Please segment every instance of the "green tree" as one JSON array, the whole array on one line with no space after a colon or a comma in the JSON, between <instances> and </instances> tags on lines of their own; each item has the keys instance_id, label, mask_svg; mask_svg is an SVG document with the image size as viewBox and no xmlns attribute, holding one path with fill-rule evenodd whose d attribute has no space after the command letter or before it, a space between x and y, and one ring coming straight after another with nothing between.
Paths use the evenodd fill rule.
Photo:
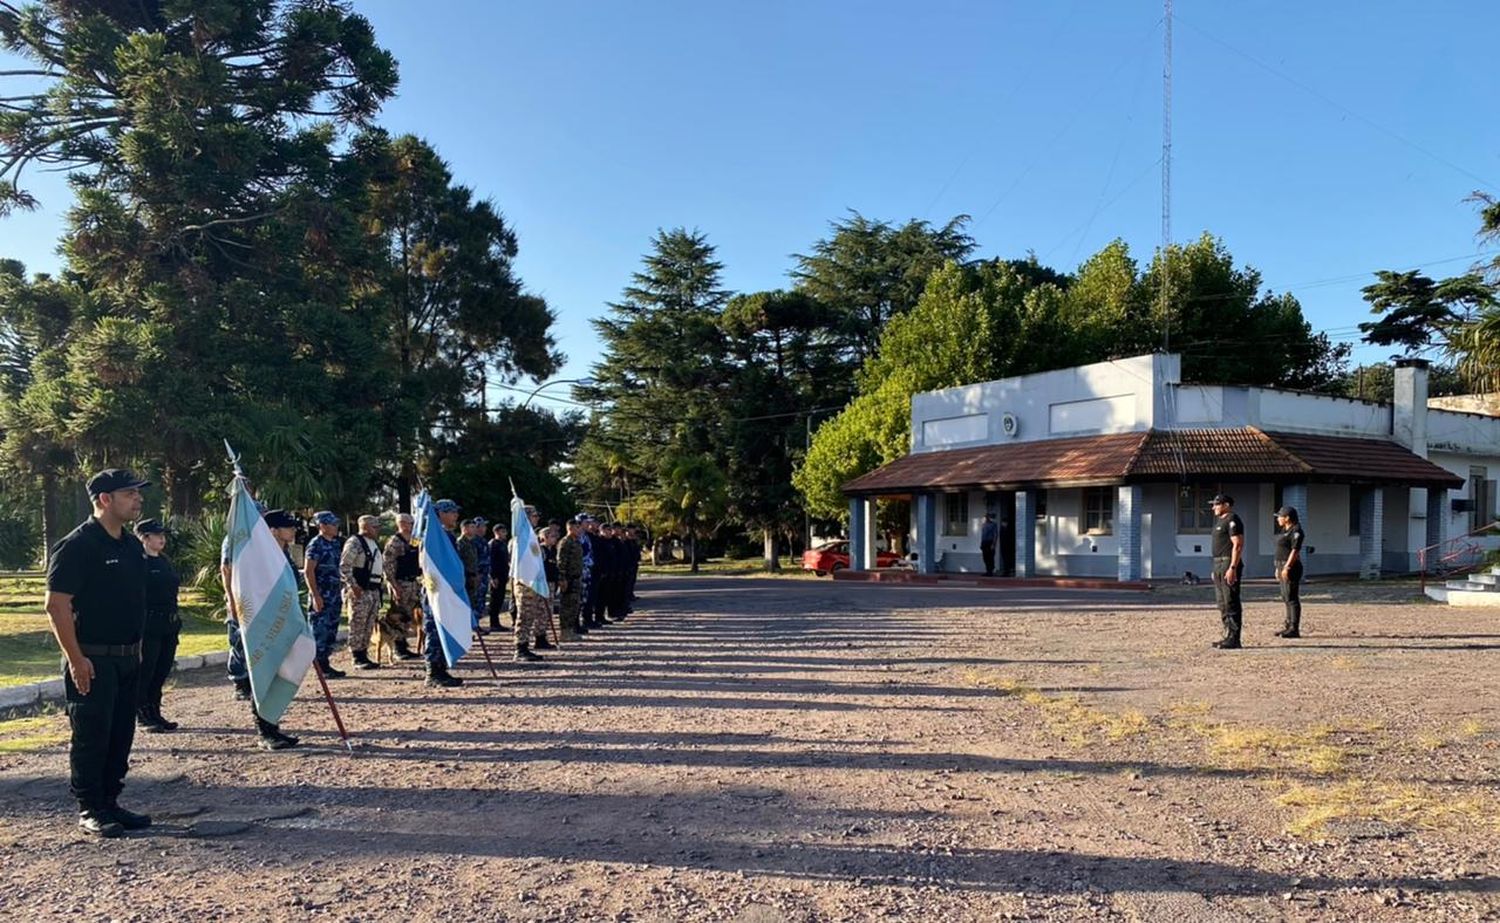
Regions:
<instances>
[{"instance_id":1,"label":"green tree","mask_svg":"<svg viewBox=\"0 0 1500 923\"><path fill-rule=\"evenodd\" d=\"M508 522L512 483L523 500L536 506L546 518L565 518L577 511L577 502L569 485L563 478L562 463L570 459L585 430L579 414L554 415L544 410L506 405L488 415L474 414L457 426L443 429L421 471L435 496L451 497L462 505L466 515L484 515L492 521Z\"/></svg>"},{"instance_id":2,"label":"green tree","mask_svg":"<svg viewBox=\"0 0 1500 923\"><path fill-rule=\"evenodd\" d=\"M677 526L686 537L691 573L699 572L698 539L712 536L727 511L728 483L726 476L711 455L683 453L665 457L659 476L659 486L656 491L658 506L669 522Z\"/></svg>"},{"instance_id":3,"label":"green tree","mask_svg":"<svg viewBox=\"0 0 1500 923\"><path fill-rule=\"evenodd\" d=\"M365 123L395 87L395 61L375 44L368 22L337 3L207 0L193 3L49 3L0 9L0 31L9 46L36 64L36 91L14 102L0 121L0 179L7 208L35 204L18 181L24 169L39 162L68 168L77 194L64 250L69 269L89 295L63 335L66 370L34 381L57 429L91 450L88 461L160 459L171 512L193 514L201 503L226 436L243 450L267 500L342 502L368 493L374 451L380 447L379 398L391 388L374 356L377 318L357 307L350 286L371 273L371 259L356 218L361 188L337 149L340 132Z\"/></svg>"},{"instance_id":4,"label":"green tree","mask_svg":"<svg viewBox=\"0 0 1500 923\"><path fill-rule=\"evenodd\" d=\"M805 451L805 438L813 411L834 409L819 405L846 387L847 370L829 336L837 317L824 306L802 292L769 291L733 297L725 308L722 321L732 370L726 391L723 445L728 487L728 512L734 521L761 535L766 569L779 571L779 540L801 533L805 515L800 496L791 483L792 470Z\"/></svg>"},{"instance_id":5,"label":"green tree","mask_svg":"<svg viewBox=\"0 0 1500 923\"><path fill-rule=\"evenodd\" d=\"M600 407L577 459L576 476L591 498L609 500L619 467L610 461L622 453L630 453L637 490L652 486L669 457L713 452L718 443L722 394L727 376L721 314L730 294L720 284L722 268L704 234L678 229L656 233L649 252L619 301L609 305L609 316L592 322L603 344L603 354L592 370L592 384L574 389L579 398Z\"/></svg>"},{"instance_id":6,"label":"green tree","mask_svg":"<svg viewBox=\"0 0 1500 923\"><path fill-rule=\"evenodd\" d=\"M391 139L379 131L361 137L355 146L367 181L367 200L362 217L374 249L386 254L369 286L368 296L389 306L384 349L394 367L396 387L382 409L389 455L397 460L395 477L399 509L408 510L418 454L424 451L436 426L461 420L476 398L482 407L487 384L494 380L513 384L522 375L542 380L562 364L550 331L554 316L542 298L525 293L512 265L518 251L516 235L489 201L476 201L471 190L455 183L450 170L430 145L410 135Z\"/></svg>"},{"instance_id":7,"label":"green tree","mask_svg":"<svg viewBox=\"0 0 1500 923\"><path fill-rule=\"evenodd\" d=\"M1371 313L1380 315L1378 320L1358 325L1366 342L1374 345L1399 347L1403 356L1414 356L1433 348L1446 349L1450 338L1479 312L1495 304L1495 292L1480 275L1472 273L1437 281L1415 270L1402 272L1382 270L1376 273L1378 281L1362 288L1363 297L1371 306Z\"/></svg>"},{"instance_id":8,"label":"green tree","mask_svg":"<svg viewBox=\"0 0 1500 923\"><path fill-rule=\"evenodd\" d=\"M837 343L844 349L852 367L875 352L885 323L916 306L930 274L948 261L963 261L974 249L974 242L965 231L970 216L958 215L937 229L925 221L913 219L899 226L851 212L848 217L831 223L831 236L816 242L808 254L797 255L792 276L799 289L830 309L837 318Z\"/></svg>"}]
</instances>

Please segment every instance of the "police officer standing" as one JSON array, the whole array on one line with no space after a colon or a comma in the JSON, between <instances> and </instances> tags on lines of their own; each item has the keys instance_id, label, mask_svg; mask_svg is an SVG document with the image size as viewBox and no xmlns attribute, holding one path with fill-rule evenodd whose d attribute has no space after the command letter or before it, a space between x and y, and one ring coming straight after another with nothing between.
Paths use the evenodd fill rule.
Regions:
<instances>
[{"instance_id":1,"label":"police officer standing","mask_svg":"<svg viewBox=\"0 0 1500 923\"><path fill-rule=\"evenodd\" d=\"M1303 574L1303 567L1301 551L1305 538L1297 509L1284 505L1278 510L1277 519L1279 530L1276 538L1275 551L1276 574L1280 587L1285 609L1285 622L1283 628L1275 633L1280 638L1300 638L1300 619L1301 615L1300 584Z\"/></svg>"},{"instance_id":2,"label":"police officer standing","mask_svg":"<svg viewBox=\"0 0 1500 923\"><path fill-rule=\"evenodd\" d=\"M479 556L475 536L475 520L469 519L460 523L460 533L454 542L463 567L465 593L470 602L471 614L471 627L476 633L487 634L487 629L481 629L478 615L480 607L475 603L479 582L478 560Z\"/></svg>"},{"instance_id":3,"label":"police officer standing","mask_svg":"<svg viewBox=\"0 0 1500 923\"><path fill-rule=\"evenodd\" d=\"M488 590L491 578L491 558L489 552L488 522L483 516L476 516L473 520L473 534L471 542L475 552L476 566L476 590L470 597L476 627L480 626L482 616L486 615Z\"/></svg>"},{"instance_id":4,"label":"police officer standing","mask_svg":"<svg viewBox=\"0 0 1500 923\"><path fill-rule=\"evenodd\" d=\"M1241 647L1242 612L1241 599L1241 582L1243 571L1244 526L1239 516L1233 511L1233 498L1222 493L1215 496L1210 502L1215 518L1211 539L1213 574L1217 602L1224 630L1224 637L1211 646L1222 649L1237 649Z\"/></svg>"},{"instance_id":5,"label":"police officer standing","mask_svg":"<svg viewBox=\"0 0 1500 923\"><path fill-rule=\"evenodd\" d=\"M87 486L93 509L93 516L59 541L51 551L47 576L46 607L54 634L65 657L63 676L71 736L69 753L70 789L80 808L79 828L92 835L117 838L125 830L149 827L151 818L121 808L118 803L134 738L143 630L146 616L147 557L139 540L124 527L141 514L141 489L149 484L126 469L105 469L89 479Z\"/></svg>"},{"instance_id":6,"label":"police officer standing","mask_svg":"<svg viewBox=\"0 0 1500 923\"><path fill-rule=\"evenodd\" d=\"M996 546L998 538L998 527L993 513L985 512L980 536L980 547L986 576L993 576L995 571L996 551Z\"/></svg>"},{"instance_id":7,"label":"police officer standing","mask_svg":"<svg viewBox=\"0 0 1500 923\"><path fill-rule=\"evenodd\" d=\"M163 552L166 542L165 528L157 519L143 519L134 528L147 556L146 611L136 719L139 727L149 733L172 732L179 725L162 717L161 704L164 684L173 668L181 630L181 622L178 607L179 576Z\"/></svg>"},{"instance_id":8,"label":"police officer standing","mask_svg":"<svg viewBox=\"0 0 1500 923\"><path fill-rule=\"evenodd\" d=\"M309 590L309 609L316 647L317 662L325 678L342 678L348 674L332 667L328 661L335 644L342 611L340 564L343 543L339 537L339 518L330 511L320 511L313 516L319 532L305 546L304 576Z\"/></svg>"}]
</instances>

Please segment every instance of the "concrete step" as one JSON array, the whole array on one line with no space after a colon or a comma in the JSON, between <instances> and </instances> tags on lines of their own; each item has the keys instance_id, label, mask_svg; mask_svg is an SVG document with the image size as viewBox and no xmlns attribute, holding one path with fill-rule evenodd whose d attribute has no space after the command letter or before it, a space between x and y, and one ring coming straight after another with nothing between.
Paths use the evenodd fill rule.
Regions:
<instances>
[{"instance_id":1,"label":"concrete step","mask_svg":"<svg viewBox=\"0 0 1500 923\"><path fill-rule=\"evenodd\" d=\"M1470 582L1492 585L1500 585L1500 576L1492 571L1471 574L1468 578Z\"/></svg>"},{"instance_id":2,"label":"concrete step","mask_svg":"<svg viewBox=\"0 0 1500 923\"><path fill-rule=\"evenodd\" d=\"M1492 592L1481 592L1454 590L1448 590L1446 601L1448 605L1456 607L1489 608L1500 608L1500 593Z\"/></svg>"},{"instance_id":3,"label":"concrete step","mask_svg":"<svg viewBox=\"0 0 1500 923\"><path fill-rule=\"evenodd\" d=\"M1500 593L1500 584L1481 582L1471 578L1457 579L1446 581L1445 586L1451 590L1475 592L1489 592Z\"/></svg>"}]
</instances>

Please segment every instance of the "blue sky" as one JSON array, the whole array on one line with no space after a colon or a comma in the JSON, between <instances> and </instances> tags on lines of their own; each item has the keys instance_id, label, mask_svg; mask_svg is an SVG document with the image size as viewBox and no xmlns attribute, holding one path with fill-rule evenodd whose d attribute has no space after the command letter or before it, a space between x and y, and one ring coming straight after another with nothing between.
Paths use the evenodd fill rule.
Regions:
<instances>
[{"instance_id":1,"label":"blue sky","mask_svg":"<svg viewBox=\"0 0 1500 923\"><path fill-rule=\"evenodd\" d=\"M849 209L895 221L969 213L981 256L1036 256L1068 270L1112 239L1121 236L1144 261L1160 239L1162 8L1145 0L1058 0L1054 2L659 2L619 3L366 0L357 4L401 63L401 90L382 116L389 129L423 135L449 160L458 179L495 201L520 233L520 274L556 308L565 379L586 376L598 345L587 322L618 295L658 227L700 228L718 247L730 289L785 287L792 253L804 251ZM1490 56L1500 17L1497 2L1263 2L1248 4L1179 0L1176 15L1173 192L1174 240L1212 231L1275 289L1297 295L1314 327L1342 335L1368 315L1358 291L1375 269L1424 267L1439 275L1464 271L1479 251L1475 208L1462 200L1477 188L1500 193L1500 77ZM42 213L6 219L3 250L37 269L53 268L67 192L49 182ZM1358 358L1379 362L1386 351L1362 349Z\"/></svg>"}]
</instances>

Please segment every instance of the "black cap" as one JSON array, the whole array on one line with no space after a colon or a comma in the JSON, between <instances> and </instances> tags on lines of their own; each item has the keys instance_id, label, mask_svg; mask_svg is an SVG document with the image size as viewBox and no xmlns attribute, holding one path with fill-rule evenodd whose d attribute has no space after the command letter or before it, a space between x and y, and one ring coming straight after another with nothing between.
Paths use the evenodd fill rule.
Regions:
<instances>
[{"instance_id":1,"label":"black cap","mask_svg":"<svg viewBox=\"0 0 1500 923\"><path fill-rule=\"evenodd\" d=\"M152 534L163 534L167 531L165 527L159 520L152 518L147 518L137 522L133 530L138 536Z\"/></svg>"},{"instance_id":2,"label":"black cap","mask_svg":"<svg viewBox=\"0 0 1500 923\"><path fill-rule=\"evenodd\" d=\"M294 528L298 526L298 520L291 514L283 509L274 509L265 512L263 516L266 525L270 528Z\"/></svg>"},{"instance_id":3,"label":"black cap","mask_svg":"<svg viewBox=\"0 0 1500 923\"><path fill-rule=\"evenodd\" d=\"M1285 517L1294 520L1294 521L1298 519L1298 511L1293 507L1284 505L1278 510L1276 515L1280 517Z\"/></svg>"},{"instance_id":4,"label":"black cap","mask_svg":"<svg viewBox=\"0 0 1500 923\"><path fill-rule=\"evenodd\" d=\"M102 494L127 489L138 489L149 486L150 482L140 478L128 469L111 468L102 470L89 479L87 483L87 492L91 498L97 497Z\"/></svg>"},{"instance_id":5,"label":"black cap","mask_svg":"<svg viewBox=\"0 0 1500 923\"><path fill-rule=\"evenodd\" d=\"M1209 501L1210 505L1222 503L1227 504L1232 506L1234 502L1232 497L1226 494L1220 493L1217 494Z\"/></svg>"}]
</instances>

